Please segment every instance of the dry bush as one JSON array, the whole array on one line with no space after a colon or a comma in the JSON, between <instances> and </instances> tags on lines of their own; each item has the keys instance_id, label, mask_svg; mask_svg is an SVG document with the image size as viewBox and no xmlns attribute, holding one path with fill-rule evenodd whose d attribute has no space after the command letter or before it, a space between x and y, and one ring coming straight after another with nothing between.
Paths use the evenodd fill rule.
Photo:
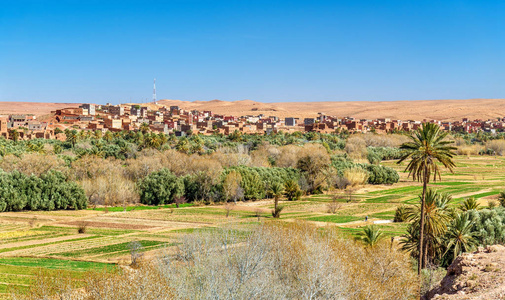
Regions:
<instances>
[{"instance_id":1,"label":"dry bush","mask_svg":"<svg viewBox=\"0 0 505 300\"><path fill-rule=\"evenodd\" d=\"M493 151L496 155L502 156L505 155L505 140L491 140L487 142L486 141L485 147Z\"/></svg>"},{"instance_id":2,"label":"dry bush","mask_svg":"<svg viewBox=\"0 0 505 300\"><path fill-rule=\"evenodd\" d=\"M116 206L121 205L125 206L128 204L138 203L139 200L139 196L137 192L135 183L132 181L123 177L119 171L112 170L112 171L104 175L92 178L86 178L80 182L85 191L86 195L87 195L89 204L94 206L99 205Z\"/></svg>"},{"instance_id":3,"label":"dry bush","mask_svg":"<svg viewBox=\"0 0 505 300\"><path fill-rule=\"evenodd\" d=\"M72 163L71 169L68 170L69 177L73 180L82 180L88 178L93 178L105 175L113 171L120 173L122 173L121 161L112 158L104 159L100 157L92 155L86 155Z\"/></svg>"},{"instance_id":4,"label":"dry bush","mask_svg":"<svg viewBox=\"0 0 505 300\"><path fill-rule=\"evenodd\" d=\"M302 151L303 147L295 145L287 145L285 146L279 147L280 154L277 158L276 162L276 166L281 167L296 167L297 162L300 156L299 157L299 152Z\"/></svg>"},{"instance_id":5,"label":"dry bush","mask_svg":"<svg viewBox=\"0 0 505 300\"><path fill-rule=\"evenodd\" d=\"M479 153L483 148L481 145L468 145L464 144L464 145L457 146L457 148L456 153L459 155L464 155L468 157L469 157L472 155L478 155Z\"/></svg>"},{"instance_id":6,"label":"dry bush","mask_svg":"<svg viewBox=\"0 0 505 300\"><path fill-rule=\"evenodd\" d=\"M258 167L269 167L271 166L268 157L269 159L269 153L267 147L274 147L272 146L267 144L263 144L258 147L258 149L250 152L251 162L251 166Z\"/></svg>"},{"instance_id":7,"label":"dry bush","mask_svg":"<svg viewBox=\"0 0 505 300\"><path fill-rule=\"evenodd\" d=\"M209 156L207 156L207 159L211 159L216 161L220 163L224 167L242 166L241 165L247 166L251 166L251 157L248 153L248 151L245 147L241 145L242 146L237 148L233 148L225 147L219 148L213 153Z\"/></svg>"},{"instance_id":8,"label":"dry bush","mask_svg":"<svg viewBox=\"0 0 505 300\"><path fill-rule=\"evenodd\" d=\"M14 299L47 300L51 299L72 300L135 300L139 299L150 300L167 300L176 298L170 285L158 267L153 264L145 264L136 269L126 267L121 270L107 271L92 271L88 272L83 276L84 280L72 280L72 274L67 271L45 271L41 270L37 272L33 284L28 291L20 292L14 295Z\"/></svg>"},{"instance_id":9,"label":"dry bush","mask_svg":"<svg viewBox=\"0 0 505 300\"><path fill-rule=\"evenodd\" d=\"M293 224L268 223L257 227L246 237L232 229L223 230L220 234L193 234L184 237L180 246L177 259L166 257L166 264L163 270L172 283L178 299L207 299L211 298L232 299L395 299L410 299L416 292L416 278L407 255L390 249L389 245L380 244L373 248L366 249L353 241L339 239L335 230L327 229L325 236L321 236L315 228L303 223Z\"/></svg>"},{"instance_id":10,"label":"dry bush","mask_svg":"<svg viewBox=\"0 0 505 300\"><path fill-rule=\"evenodd\" d=\"M464 146L468 145L468 144L464 138L458 137L448 136L447 139L453 141L453 146L457 147Z\"/></svg>"},{"instance_id":11,"label":"dry bush","mask_svg":"<svg viewBox=\"0 0 505 300\"><path fill-rule=\"evenodd\" d=\"M335 195L334 194L333 200L327 204L327 212L333 214L334 214L342 207L342 203L341 203L336 200L340 199Z\"/></svg>"},{"instance_id":12,"label":"dry bush","mask_svg":"<svg viewBox=\"0 0 505 300\"><path fill-rule=\"evenodd\" d=\"M135 182L144 178L148 175L153 172L158 171L162 168L161 159L161 155L156 155L148 156L144 155L134 159L130 159L126 160L126 165L124 169L124 173L126 177Z\"/></svg>"},{"instance_id":13,"label":"dry bush","mask_svg":"<svg viewBox=\"0 0 505 300\"><path fill-rule=\"evenodd\" d=\"M0 169L9 172L16 170L26 175L35 175L39 176L51 170L59 171L63 172L67 170L65 163L62 159L54 155L33 153L26 153L21 157L17 157L13 155L8 155L2 158L0 162Z\"/></svg>"},{"instance_id":14,"label":"dry bush","mask_svg":"<svg viewBox=\"0 0 505 300\"><path fill-rule=\"evenodd\" d=\"M230 203L226 203L224 206L224 208L226 212L226 218L228 218L230 214L230 212L234 210L235 206L235 205Z\"/></svg>"},{"instance_id":15,"label":"dry bush","mask_svg":"<svg viewBox=\"0 0 505 300\"><path fill-rule=\"evenodd\" d=\"M357 299L413 299L418 287L408 255L390 248L388 243L365 248L350 239L342 240L334 228L327 228L324 233L305 223L291 224L270 222L249 228L250 234L246 234L239 228L227 228L205 233L201 232L183 236L176 255L168 255L143 264L137 269L126 268L113 272L91 272L85 275L86 281L82 289L75 290L76 284L82 280L73 281L55 273L45 276L38 275L33 286L26 295L26 299L156 299Z\"/></svg>"},{"instance_id":16,"label":"dry bush","mask_svg":"<svg viewBox=\"0 0 505 300\"><path fill-rule=\"evenodd\" d=\"M360 168L350 168L345 170L344 171L344 176L350 184L352 186L362 185L366 183L368 179L368 173L364 170Z\"/></svg>"},{"instance_id":17,"label":"dry bush","mask_svg":"<svg viewBox=\"0 0 505 300\"><path fill-rule=\"evenodd\" d=\"M223 190L225 197L225 201L232 200L235 202L242 199L244 195L244 191L242 187L241 186L242 178L239 172L233 170L229 173L227 175L224 180L223 185Z\"/></svg>"},{"instance_id":18,"label":"dry bush","mask_svg":"<svg viewBox=\"0 0 505 300\"><path fill-rule=\"evenodd\" d=\"M325 148L320 144L309 143L300 148L298 155L297 168L304 172L304 179L306 180L307 190L311 192L319 189L323 187L327 182L326 178L326 174L323 170L327 169L330 165L331 160L329 155Z\"/></svg>"},{"instance_id":19,"label":"dry bush","mask_svg":"<svg viewBox=\"0 0 505 300\"><path fill-rule=\"evenodd\" d=\"M83 221L82 223L81 221L78 227L78 232L79 234L83 234L86 233L88 224L87 222Z\"/></svg>"},{"instance_id":20,"label":"dry bush","mask_svg":"<svg viewBox=\"0 0 505 300\"><path fill-rule=\"evenodd\" d=\"M367 158L368 151L367 150L367 146L365 141L362 136L363 135L354 135L350 137L349 137L346 142L345 150L350 157L356 160L363 160Z\"/></svg>"}]
</instances>

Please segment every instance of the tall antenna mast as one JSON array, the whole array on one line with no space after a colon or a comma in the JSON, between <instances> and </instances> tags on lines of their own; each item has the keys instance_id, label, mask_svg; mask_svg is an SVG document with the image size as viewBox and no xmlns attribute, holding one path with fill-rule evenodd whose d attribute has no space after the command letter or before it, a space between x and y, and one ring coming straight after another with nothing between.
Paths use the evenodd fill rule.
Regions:
<instances>
[{"instance_id":1,"label":"tall antenna mast","mask_svg":"<svg viewBox=\"0 0 505 300\"><path fill-rule=\"evenodd\" d=\"M156 78L154 78L153 91L153 104L157 104L156 101Z\"/></svg>"}]
</instances>

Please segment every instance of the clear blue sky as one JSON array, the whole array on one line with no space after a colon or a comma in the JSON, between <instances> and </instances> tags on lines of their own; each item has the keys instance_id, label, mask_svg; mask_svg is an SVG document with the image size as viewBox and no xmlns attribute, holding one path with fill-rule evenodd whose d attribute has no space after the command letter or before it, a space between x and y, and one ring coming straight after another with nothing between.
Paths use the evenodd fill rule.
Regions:
<instances>
[{"instance_id":1,"label":"clear blue sky","mask_svg":"<svg viewBox=\"0 0 505 300\"><path fill-rule=\"evenodd\" d=\"M249 99L265 102L290 101L334 101L497 98L505 98L505 1L409 1L329 1L233 0L100 1L0 0L0 101L34 101L114 103L152 99L152 78L157 77L158 99L203 100L234 100Z\"/></svg>"}]
</instances>

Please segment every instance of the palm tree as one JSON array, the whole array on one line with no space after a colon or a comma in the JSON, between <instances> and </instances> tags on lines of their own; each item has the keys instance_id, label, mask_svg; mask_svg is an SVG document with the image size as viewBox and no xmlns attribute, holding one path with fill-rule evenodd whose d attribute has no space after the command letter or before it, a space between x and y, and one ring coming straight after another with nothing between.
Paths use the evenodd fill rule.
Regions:
<instances>
[{"instance_id":1,"label":"palm tree","mask_svg":"<svg viewBox=\"0 0 505 300\"><path fill-rule=\"evenodd\" d=\"M372 247L376 245L381 238L383 234L379 228L375 226L371 225L364 227L362 233L360 233L360 239L368 246Z\"/></svg>"},{"instance_id":2,"label":"palm tree","mask_svg":"<svg viewBox=\"0 0 505 300\"><path fill-rule=\"evenodd\" d=\"M448 132L442 132L437 124L429 123L423 123L421 127L410 136L411 141L402 144L400 148L404 151L398 163L411 159L406 168L409 173L409 177L412 176L413 180L423 181L423 190L421 198L421 204L419 252L419 260L418 273L420 276L422 267L426 263L422 261L423 257L424 221L424 211L427 185L432 175L434 180L441 179L439 166L436 162L438 161L452 172L455 165L452 159L455 154L453 151L457 148L448 145L453 142L445 140Z\"/></svg>"},{"instance_id":3,"label":"palm tree","mask_svg":"<svg viewBox=\"0 0 505 300\"><path fill-rule=\"evenodd\" d=\"M449 254L450 255L448 263L450 264L452 260L462 253L470 251L475 248L478 244L478 240L476 238L476 234L472 232L473 223L469 219L468 214L464 213L457 216L448 230L445 237L445 241L447 250L444 254L445 255Z\"/></svg>"},{"instance_id":4,"label":"palm tree","mask_svg":"<svg viewBox=\"0 0 505 300\"><path fill-rule=\"evenodd\" d=\"M78 132L74 129L75 130L70 130L64 134L66 134L66 140L72 144L72 147L74 147L78 140Z\"/></svg>"},{"instance_id":5,"label":"palm tree","mask_svg":"<svg viewBox=\"0 0 505 300\"><path fill-rule=\"evenodd\" d=\"M446 231L452 212L448 205L452 198L446 194L439 193L429 188L425 195L425 204L423 208L418 205L406 209L406 215L408 220L413 222L404 238L400 243L403 244L402 250L412 250L415 248L422 249L423 257L419 262L424 268L429 258L430 259L440 254L441 239ZM419 248L420 242L420 232L423 232L425 236L423 248ZM424 221L421 217L421 212L424 212ZM423 226L423 230L420 230L420 226Z\"/></svg>"},{"instance_id":6,"label":"palm tree","mask_svg":"<svg viewBox=\"0 0 505 300\"><path fill-rule=\"evenodd\" d=\"M272 212L273 217L275 218L279 218L280 216L280 212L282 211L283 207L279 207L278 205L279 199L283 194L284 193L284 189L283 185L277 182L276 182L271 185L269 192L274 198L274 209Z\"/></svg>"},{"instance_id":7,"label":"palm tree","mask_svg":"<svg viewBox=\"0 0 505 300\"><path fill-rule=\"evenodd\" d=\"M299 200L302 194L302 192L300 189L299 185L296 181L291 179L291 180L286 181L284 187L284 193L287 199L291 201L294 200Z\"/></svg>"},{"instance_id":8,"label":"palm tree","mask_svg":"<svg viewBox=\"0 0 505 300\"><path fill-rule=\"evenodd\" d=\"M143 134L147 134L145 133L149 132L150 129L149 124L144 122L144 123L141 124L139 130L140 128L140 130Z\"/></svg>"},{"instance_id":9,"label":"palm tree","mask_svg":"<svg viewBox=\"0 0 505 300\"><path fill-rule=\"evenodd\" d=\"M14 142L16 143L18 141L20 133L19 135L19 132L15 129L11 129L9 133L9 134Z\"/></svg>"},{"instance_id":10,"label":"palm tree","mask_svg":"<svg viewBox=\"0 0 505 300\"><path fill-rule=\"evenodd\" d=\"M476 210L480 209L480 206L474 197L471 197L467 199L460 205L460 210L464 212L471 210Z\"/></svg>"}]
</instances>

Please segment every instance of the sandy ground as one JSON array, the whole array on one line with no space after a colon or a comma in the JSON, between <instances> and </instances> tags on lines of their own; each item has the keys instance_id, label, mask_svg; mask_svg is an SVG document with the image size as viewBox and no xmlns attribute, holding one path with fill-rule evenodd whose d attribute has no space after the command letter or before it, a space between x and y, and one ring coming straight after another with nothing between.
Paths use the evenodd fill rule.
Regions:
<instances>
[{"instance_id":1,"label":"sandy ground","mask_svg":"<svg viewBox=\"0 0 505 300\"><path fill-rule=\"evenodd\" d=\"M53 111L63 108L77 107L81 104L77 103L52 103L30 102L0 102L0 115L13 114L33 114L39 116L50 114L52 110Z\"/></svg>"},{"instance_id":2,"label":"sandy ground","mask_svg":"<svg viewBox=\"0 0 505 300\"><path fill-rule=\"evenodd\" d=\"M339 117L349 116L366 119L385 118L408 120L422 120L426 119L445 120L461 120L464 116L473 119L492 119L505 116L505 99L470 99L468 100L427 100L374 102L370 101L342 102L295 102L263 103L250 100L230 101L213 100L209 101L198 101L160 100L158 104L167 106L176 105L185 109L209 110L215 113L235 116L264 114L268 116L273 115L283 118L288 117L317 117L318 112ZM38 116L46 115L59 108L76 107L80 104L72 103L48 103L26 102L0 102L0 114L11 114L15 113L34 114ZM148 104L152 109L157 105Z\"/></svg>"},{"instance_id":3,"label":"sandy ground","mask_svg":"<svg viewBox=\"0 0 505 300\"><path fill-rule=\"evenodd\" d=\"M186 109L209 110L215 113L241 116L242 115L256 115L262 113L266 115L273 115L281 117L317 117L318 112L341 117L349 116L368 119L377 118L386 118L408 120L434 119L439 120L459 120L465 117L472 119L492 119L505 116L505 99L471 99L469 100L431 100L376 102L365 101L355 102L295 102L273 103L263 103L247 100L229 102L217 100L207 101L196 101L192 102L175 100L163 100L158 103L169 106L176 105Z\"/></svg>"}]
</instances>

